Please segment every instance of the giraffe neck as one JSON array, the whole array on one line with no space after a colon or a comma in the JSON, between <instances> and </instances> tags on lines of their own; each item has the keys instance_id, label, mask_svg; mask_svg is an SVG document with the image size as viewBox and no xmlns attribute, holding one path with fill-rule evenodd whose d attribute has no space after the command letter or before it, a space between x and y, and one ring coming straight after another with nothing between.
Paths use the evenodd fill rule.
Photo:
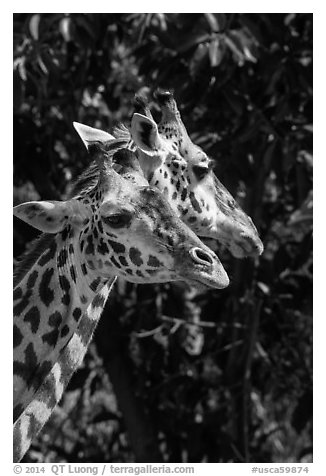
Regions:
<instances>
[{"instance_id":1,"label":"giraffe neck","mask_svg":"<svg viewBox=\"0 0 326 476\"><path fill-rule=\"evenodd\" d=\"M60 400L73 374L81 363L87 351L89 345L105 304L111 291L116 278L112 278L101 290L95 297L82 316L78 326L66 346L62 349L58 358L51 369L47 374L28 405L15 422L13 431L14 451L14 462L19 462L28 450L33 440L41 430L51 415L55 407Z\"/></svg>"},{"instance_id":2,"label":"giraffe neck","mask_svg":"<svg viewBox=\"0 0 326 476\"><path fill-rule=\"evenodd\" d=\"M80 259L76 238L67 236L66 232L53 237L47 248L43 249L31 267L23 276L14 288L14 400L15 408L14 413L18 416L28 403L27 395L37 389L47 372L51 369L61 350L69 340L74 332L82 315L85 311L98 290L103 286L104 281L85 265ZM39 250L35 249L36 255Z\"/></svg>"}]
</instances>

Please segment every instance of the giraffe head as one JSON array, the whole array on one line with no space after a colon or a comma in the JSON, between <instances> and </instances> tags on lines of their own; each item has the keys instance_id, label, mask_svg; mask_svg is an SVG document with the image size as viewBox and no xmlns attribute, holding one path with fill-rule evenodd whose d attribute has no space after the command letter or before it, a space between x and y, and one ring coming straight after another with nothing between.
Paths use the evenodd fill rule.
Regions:
<instances>
[{"instance_id":1,"label":"giraffe head","mask_svg":"<svg viewBox=\"0 0 326 476\"><path fill-rule=\"evenodd\" d=\"M225 288L229 283L228 276L216 255L198 239L196 235L180 220L161 193L149 185L132 153L125 149L114 153L115 164L113 168L112 159L96 143L89 149L95 163L79 178L75 185L73 198L66 201L38 201L21 204L14 208L14 214L29 224L46 233L59 233L74 244L73 249L81 265L80 269L88 280L92 280L91 288L115 275L136 283L155 283L177 280L184 280L192 284L218 288Z\"/></svg>"},{"instance_id":2,"label":"giraffe head","mask_svg":"<svg viewBox=\"0 0 326 476\"><path fill-rule=\"evenodd\" d=\"M260 255L264 249L256 229L250 217L245 213L226 189L217 178L212 170L213 162L202 149L192 142L181 119L175 100L170 92L157 91L156 96L162 111L162 117L159 126L154 122L145 100L138 97L136 101L136 112L132 119L131 131L132 137L139 150L139 159L143 169L150 183L161 189L172 205L179 213L182 219L201 237L216 239L227 247L235 257L256 256Z\"/></svg>"}]
</instances>

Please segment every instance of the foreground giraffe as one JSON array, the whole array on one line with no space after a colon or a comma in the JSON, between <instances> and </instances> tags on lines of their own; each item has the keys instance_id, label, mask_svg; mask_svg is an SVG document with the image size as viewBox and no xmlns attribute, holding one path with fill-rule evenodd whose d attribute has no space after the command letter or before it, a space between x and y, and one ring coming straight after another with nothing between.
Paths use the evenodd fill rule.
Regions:
<instances>
[{"instance_id":1,"label":"foreground giraffe","mask_svg":"<svg viewBox=\"0 0 326 476\"><path fill-rule=\"evenodd\" d=\"M224 289L228 284L228 278L219 260L176 215L161 193L149 186L131 152L126 150L118 152L115 157L120 174L113 169L112 162L100 148L95 147L96 163L81 176L74 189L76 193L72 199L62 202L29 202L15 207L14 214L45 233L19 267L15 277L14 300L14 379L15 417L17 421L14 431L15 460L19 460L27 449L31 440L49 416L44 402L36 397L46 391L48 382L54 374L58 377L57 363L60 356L73 357L80 342L80 334L74 334L82 316L86 315L97 322L115 276L121 276L134 283L163 282L183 279L189 283ZM67 356L67 347L71 352Z\"/></svg>"}]
</instances>

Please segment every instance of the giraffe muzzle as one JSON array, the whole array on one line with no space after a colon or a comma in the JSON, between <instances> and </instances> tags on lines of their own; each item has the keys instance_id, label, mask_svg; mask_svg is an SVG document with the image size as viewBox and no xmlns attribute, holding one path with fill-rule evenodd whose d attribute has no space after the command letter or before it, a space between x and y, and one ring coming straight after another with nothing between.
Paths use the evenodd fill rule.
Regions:
<instances>
[{"instance_id":1,"label":"giraffe muzzle","mask_svg":"<svg viewBox=\"0 0 326 476\"><path fill-rule=\"evenodd\" d=\"M222 289L229 285L229 278L220 261L216 255L210 250L198 246L190 248L189 252L193 265L193 267L187 274L187 281L191 284L198 287Z\"/></svg>"},{"instance_id":2,"label":"giraffe muzzle","mask_svg":"<svg viewBox=\"0 0 326 476\"><path fill-rule=\"evenodd\" d=\"M209 254L204 250L198 247L193 247L195 248L190 249L189 253L192 258L196 263L204 265L208 265L212 266L214 265L214 261L211 255Z\"/></svg>"},{"instance_id":3,"label":"giraffe muzzle","mask_svg":"<svg viewBox=\"0 0 326 476\"><path fill-rule=\"evenodd\" d=\"M258 236L258 234L248 234L243 231L240 235L240 239L234 243L234 256L239 258L248 257L255 257L259 256L263 253L264 249L263 243Z\"/></svg>"}]
</instances>

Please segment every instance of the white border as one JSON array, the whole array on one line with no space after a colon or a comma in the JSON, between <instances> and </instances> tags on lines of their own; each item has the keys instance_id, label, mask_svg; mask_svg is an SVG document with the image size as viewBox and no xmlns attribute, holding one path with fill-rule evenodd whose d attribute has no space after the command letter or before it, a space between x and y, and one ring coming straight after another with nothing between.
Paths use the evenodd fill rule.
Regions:
<instances>
[{"instance_id":1,"label":"white border","mask_svg":"<svg viewBox=\"0 0 326 476\"><path fill-rule=\"evenodd\" d=\"M294 12L314 12L314 154L315 158L314 175L314 252L315 260L314 283L314 421L314 463L309 465L310 474L326 474L325 453L325 364L326 333L325 328L326 312L323 297L323 282L325 278L325 211L325 191L326 135L324 130L326 126L325 89L326 85L325 76L326 61L325 44L325 32L326 28L325 9L321 2L288 1L258 2L229 1L224 4L213 2L201 2L197 4L206 12L216 11L218 7L226 7L228 12L242 12L245 6L245 12L267 12L271 13ZM1 314L2 338L0 359L1 365L1 426L2 436L0 448L2 456L1 461L6 466L2 469L1 474L12 474L12 441L11 436L12 410L12 350L11 331L12 301L11 297L12 253L12 90L12 13L25 12L27 6L30 11L46 12L48 7L51 13L65 11L74 13L81 10L87 13L100 13L109 10L113 13L124 12L152 12L154 2L93 2L85 4L57 1L53 4L41 2L10 1L10 12L2 6L1 25L1 76L2 106L1 122L2 138L2 183L0 189L1 195L0 199L2 227L0 236L1 242L1 284L2 310ZM239 464L212 464L196 465L196 474L251 474L250 469L254 464ZM184 2L179 3L164 0L164 12L188 12L191 7ZM276 467L288 465L268 465L254 465L262 467ZM92 6L92 10L88 10L87 6ZM161 5L155 4L156 10Z\"/></svg>"}]
</instances>

